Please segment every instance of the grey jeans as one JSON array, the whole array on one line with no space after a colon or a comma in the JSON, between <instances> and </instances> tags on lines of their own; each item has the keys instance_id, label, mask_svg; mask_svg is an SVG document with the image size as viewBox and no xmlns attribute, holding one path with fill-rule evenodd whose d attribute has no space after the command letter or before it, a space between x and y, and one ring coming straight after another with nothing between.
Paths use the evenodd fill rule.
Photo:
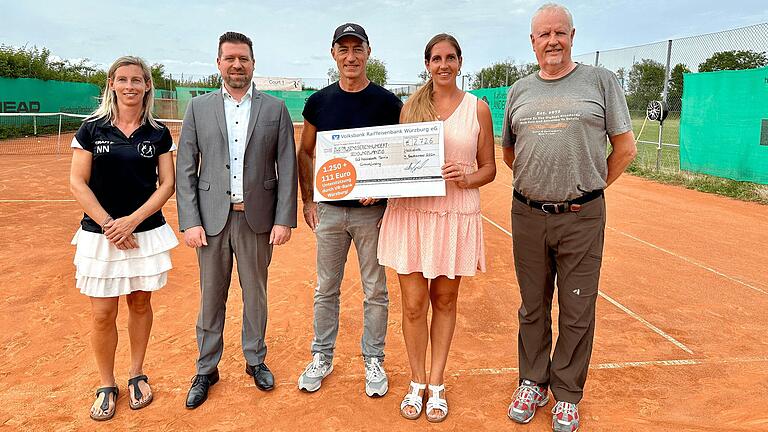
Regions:
<instances>
[{"instance_id":1,"label":"grey jeans","mask_svg":"<svg viewBox=\"0 0 768 432\"><path fill-rule=\"evenodd\" d=\"M388 318L388 295L384 267L378 263L377 250L379 231L378 225L386 207L382 205L358 208L337 206L319 203L318 208L319 223L316 228L318 281L314 296L314 336L311 349L313 354L321 353L332 360L339 327L340 287L351 242L354 242L358 255L364 299L363 305L364 317L363 335L361 341L362 354L366 359L374 357L383 360Z\"/></svg>"}]
</instances>

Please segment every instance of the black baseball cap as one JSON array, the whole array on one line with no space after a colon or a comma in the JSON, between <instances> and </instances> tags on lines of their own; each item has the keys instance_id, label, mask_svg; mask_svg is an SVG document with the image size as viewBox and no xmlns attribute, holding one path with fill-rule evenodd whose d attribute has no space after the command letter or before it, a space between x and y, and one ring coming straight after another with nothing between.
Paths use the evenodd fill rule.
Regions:
<instances>
[{"instance_id":1,"label":"black baseball cap","mask_svg":"<svg viewBox=\"0 0 768 432\"><path fill-rule=\"evenodd\" d=\"M355 36L368 44L368 37L363 27L357 24L351 23L345 23L338 27L335 31L333 36L332 45L336 43L340 38L347 36Z\"/></svg>"}]
</instances>

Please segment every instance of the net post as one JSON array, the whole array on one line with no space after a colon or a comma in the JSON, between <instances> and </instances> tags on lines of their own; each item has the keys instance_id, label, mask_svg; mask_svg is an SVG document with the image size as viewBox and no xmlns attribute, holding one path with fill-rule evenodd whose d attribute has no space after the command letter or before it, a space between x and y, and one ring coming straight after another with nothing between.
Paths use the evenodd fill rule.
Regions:
<instances>
[{"instance_id":1,"label":"net post","mask_svg":"<svg viewBox=\"0 0 768 432\"><path fill-rule=\"evenodd\" d=\"M63 114L59 113L58 130L57 138L56 151L56 156L60 156L61 151L60 150L61 139L62 127L62 115Z\"/></svg>"},{"instance_id":2,"label":"net post","mask_svg":"<svg viewBox=\"0 0 768 432\"><path fill-rule=\"evenodd\" d=\"M663 126L663 122L659 122L659 131L657 147L656 162L656 172L660 172L660 162L662 154L662 148Z\"/></svg>"},{"instance_id":3,"label":"net post","mask_svg":"<svg viewBox=\"0 0 768 432\"><path fill-rule=\"evenodd\" d=\"M37 136L37 120L36 122L37 116L33 116L33 130L34 136Z\"/></svg>"},{"instance_id":4,"label":"net post","mask_svg":"<svg viewBox=\"0 0 768 432\"><path fill-rule=\"evenodd\" d=\"M662 96L662 100L664 104L668 104L668 92L670 77L670 66L671 60L672 40L670 39L667 44L667 50L665 72ZM659 134L656 159L656 172L659 172L660 168L660 162L662 155L663 119L659 125Z\"/></svg>"}]
</instances>

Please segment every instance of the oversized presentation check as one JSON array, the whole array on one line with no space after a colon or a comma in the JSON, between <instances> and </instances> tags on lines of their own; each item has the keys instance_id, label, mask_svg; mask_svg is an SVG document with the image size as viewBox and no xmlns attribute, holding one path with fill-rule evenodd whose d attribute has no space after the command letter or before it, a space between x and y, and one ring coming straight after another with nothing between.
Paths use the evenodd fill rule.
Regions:
<instances>
[{"instance_id":1,"label":"oversized presentation check","mask_svg":"<svg viewBox=\"0 0 768 432\"><path fill-rule=\"evenodd\" d=\"M381 198L431 196L445 196L445 183L441 175L441 167L444 163L444 134L442 121L405 124L318 132L316 145L314 201L327 201L357 199L369 197Z\"/></svg>"}]
</instances>

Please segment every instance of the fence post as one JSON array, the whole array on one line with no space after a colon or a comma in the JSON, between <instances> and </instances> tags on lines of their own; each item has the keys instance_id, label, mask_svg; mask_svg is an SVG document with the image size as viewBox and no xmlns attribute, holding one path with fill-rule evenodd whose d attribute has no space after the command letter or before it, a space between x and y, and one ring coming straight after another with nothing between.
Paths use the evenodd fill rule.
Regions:
<instances>
[{"instance_id":1,"label":"fence post","mask_svg":"<svg viewBox=\"0 0 768 432\"><path fill-rule=\"evenodd\" d=\"M59 113L58 132L57 138L56 153L57 156L60 156L61 133L62 131L62 115L63 114Z\"/></svg>"},{"instance_id":2,"label":"fence post","mask_svg":"<svg viewBox=\"0 0 768 432\"><path fill-rule=\"evenodd\" d=\"M667 108L668 106L667 101L670 76L671 50L672 48L672 39L668 40L664 82L662 96L662 100ZM659 125L659 136L657 148L656 163L656 172L660 172L660 164L662 156L663 140L663 121L661 121Z\"/></svg>"},{"instance_id":3,"label":"fence post","mask_svg":"<svg viewBox=\"0 0 768 432\"><path fill-rule=\"evenodd\" d=\"M596 51L595 56L595 61L594 65L595 67L599 66L599 56L600 52L598 51Z\"/></svg>"}]
</instances>

